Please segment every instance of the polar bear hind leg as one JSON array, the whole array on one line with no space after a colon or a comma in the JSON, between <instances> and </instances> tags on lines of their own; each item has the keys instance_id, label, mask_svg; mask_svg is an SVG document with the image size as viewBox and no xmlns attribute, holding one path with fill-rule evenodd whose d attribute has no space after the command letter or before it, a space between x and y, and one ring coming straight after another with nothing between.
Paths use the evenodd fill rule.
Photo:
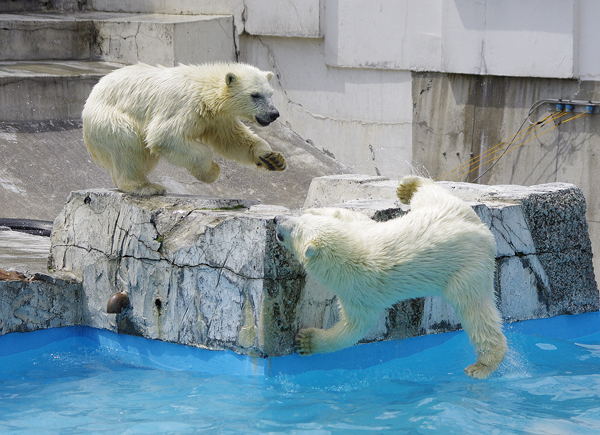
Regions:
<instances>
[{"instance_id":1,"label":"polar bear hind leg","mask_svg":"<svg viewBox=\"0 0 600 435\"><path fill-rule=\"evenodd\" d=\"M110 172L113 181L117 188L123 192L141 196L163 195L166 189L157 184L150 183L146 174L152 170L158 162L159 157L151 154L141 141L136 132L135 124L125 114L88 121L84 117L84 141L90 153L96 162ZM105 145L110 140L110 146Z\"/></svg>"},{"instance_id":2,"label":"polar bear hind leg","mask_svg":"<svg viewBox=\"0 0 600 435\"><path fill-rule=\"evenodd\" d=\"M469 281L452 279L443 295L453 307L461 322L462 328L468 335L477 355L477 361L465 368L465 372L468 376L478 379L484 379L497 369L502 362L507 351L507 341L502 331L502 322L500 314L496 307L493 292L493 284L489 284L491 288L482 288L482 283L486 281L473 273Z\"/></svg>"},{"instance_id":3,"label":"polar bear hind leg","mask_svg":"<svg viewBox=\"0 0 600 435\"><path fill-rule=\"evenodd\" d=\"M132 147L130 156L136 155L132 158L117 158L113 159L113 168L111 172L115 184L121 191L144 197L156 195L164 195L165 188L148 180L147 175L158 163L159 157L153 155L144 147L140 144L136 144L136 148ZM138 140L136 136L135 140Z\"/></svg>"},{"instance_id":4,"label":"polar bear hind leg","mask_svg":"<svg viewBox=\"0 0 600 435\"><path fill-rule=\"evenodd\" d=\"M184 167L199 181L210 184L216 181L220 173L220 166L213 161L213 152L208 146L198 141L190 141L179 139L175 136L164 139L163 143L169 144L168 146L154 145L149 146L153 152L163 157L170 163L176 166Z\"/></svg>"}]
</instances>

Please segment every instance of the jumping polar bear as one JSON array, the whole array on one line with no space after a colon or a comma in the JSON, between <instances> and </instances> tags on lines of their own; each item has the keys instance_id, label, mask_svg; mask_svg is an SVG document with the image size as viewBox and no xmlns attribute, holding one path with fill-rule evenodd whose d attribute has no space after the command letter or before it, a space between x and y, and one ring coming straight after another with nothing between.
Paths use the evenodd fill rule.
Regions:
<instances>
[{"instance_id":1,"label":"jumping polar bear","mask_svg":"<svg viewBox=\"0 0 600 435\"><path fill-rule=\"evenodd\" d=\"M162 156L173 165L184 167L198 180L207 183L215 182L220 172L220 166L213 161L213 152L240 163L273 171L283 171L287 165L283 155L272 150L268 143L252 132L240 119L245 119L265 127L280 116L272 101L273 88L268 84L274 74L243 63L218 63L195 66L183 65L171 68L155 67L140 63L119 69L102 78L94 87L86 102L82 113L84 142L95 161L110 172L114 183L121 191L140 196L160 195L165 193L164 187L149 182L147 176Z\"/></svg>"},{"instance_id":2,"label":"jumping polar bear","mask_svg":"<svg viewBox=\"0 0 600 435\"><path fill-rule=\"evenodd\" d=\"M303 355L336 351L355 344L374 326L383 310L400 300L425 296L441 296L453 306L476 351L478 361L464 369L467 375L479 379L487 378L501 364L507 351L507 342L502 330L501 317L495 303L494 280L496 245L492 233L480 220L470 206L431 180L415 176L406 176L397 189L398 198L404 203L410 203L411 211L402 217L379 223L359 213L344 209L332 208L309 209L301 217L279 216L275 218L277 239L306 267L306 271L337 294L340 305L340 321L327 330L313 328L301 330L297 336L298 352Z\"/></svg>"}]
</instances>

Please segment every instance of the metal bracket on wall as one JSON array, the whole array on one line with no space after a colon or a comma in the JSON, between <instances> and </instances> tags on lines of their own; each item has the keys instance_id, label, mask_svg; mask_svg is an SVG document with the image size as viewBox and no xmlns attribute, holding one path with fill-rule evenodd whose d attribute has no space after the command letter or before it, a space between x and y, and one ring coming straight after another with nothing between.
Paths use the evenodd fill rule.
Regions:
<instances>
[{"instance_id":1,"label":"metal bracket on wall","mask_svg":"<svg viewBox=\"0 0 600 435\"><path fill-rule=\"evenodd\" d=\"M536 105L539 103L544 104L548 104L547 110L552 112L555 111L564 111L568 113L583 113L596 114L600 113L600 101L569 100L555 99L545 99L537 102Z\"/></svg>"}]
</instances>

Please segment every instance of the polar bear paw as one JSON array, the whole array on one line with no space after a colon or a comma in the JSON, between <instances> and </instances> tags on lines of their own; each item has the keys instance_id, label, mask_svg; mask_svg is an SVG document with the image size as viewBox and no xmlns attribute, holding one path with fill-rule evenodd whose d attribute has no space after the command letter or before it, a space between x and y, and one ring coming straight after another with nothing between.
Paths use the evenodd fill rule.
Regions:
<instances>
[{"instance_id":1,"label":"polar bear paw","mask_svg":"<svg viewBox=\"0 0 600 435\"><path fill-rule=\"evenodd\" d=\"M135 187L124 185L126 186L120 185L119 189L124 192L135 196L144 197L149 197L159 195L165 195L166 189L160 185L152 183L145 183L145 184L134 186Z\"/></svg>"},{"instance_id":2,"label":"polar bear paw","mask_svg":"<svg viewBox=\"0 0 600 435\"><path fill-rule=\"evenodd\" d=\"M279 152L270 151L258 156L257 167L266 169L270 171L283 171L287 168L287 163L285 157Z\"/></svg>"},{"instance_id":3,"label":"polar bear paw","mask_svg":"<svg viewBox=\"0 0 600 435\"><path fill-rule=\"evenodd\" d=\"M473 364L465 368L465 374L475 379L485 379L497 369L503 361L508 349L505 338L503 334L496 346L486 346L487 350L484 352L479 350L477 361Z\"/></svg>"},{"instance_id":4,"label":"polar bear paw","mask_svg":"<svg viewBox=\"0 0 600 435\"><path fill-rule=\"evenodd\" d=\"M296 348L299 355L306 356L311 355L318 352L316 344L316 332L319 329L313 328L300 330L296 336Z\"/></svg>"},{"instance_id":5,"label":"polar bear paw","mask_svg":"<svg viewBox=\"0 0 600 435\"><path fill-rule=\"evenodd\" d=\"M405 176L401 181L398 187L396 192L398 197L401 202L405 204L409 204L414 194L423 184L426 179L416 176Z\"/></svg>"},{"instance_id":6,"label":"polar bear paw","mask_svg":"<svg viewBox=\"0 0 600 435\"><path fill-rule=\"evenodd\" d=\"M210 184L216 181L220 173L220 166L212 160L211 165L207 171L205 167L190 167L189 170L192 175L198 180L205 183Z\"/></svg>"},{"instance_id":7,"label":"polar bear paw","mask_svg":"<svg viewBox=\"0 0 600 435\"><path fill-rule=\"evenodd\" d=\"M491 373L495 371L495 369L487 366L479 362L475 362L477 363L468 366L464 369L465 374L475 379L486 379Z\"/></svg>"}]
</instances>

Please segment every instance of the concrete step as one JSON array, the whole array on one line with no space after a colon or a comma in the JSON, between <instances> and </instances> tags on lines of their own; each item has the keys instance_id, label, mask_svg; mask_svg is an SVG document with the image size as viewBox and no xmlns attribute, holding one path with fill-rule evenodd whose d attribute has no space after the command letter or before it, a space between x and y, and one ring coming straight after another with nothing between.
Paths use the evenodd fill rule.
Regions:
<instances>
[{"instance_id":1,"label":"concrete step","mask_svg":"<svg viewBox=\"0 0 600 435\"><path fill-rule=\"evenodd\" d=\"M236 58L233 18L227 15L182 15L93 12L66 13L22 12L0 14L0 61L15 60L84 60L101 59L107 61L130 63L142 62L172 66L181 63L200 63L212 61L232 61Z\"/></svg>"},{"instance_id":2,"label":"concrete step","mask_svg":"<svg viewBox=\"0 0 600 435\"><path fill-rule=\"evenodd\" d=\"M94 26L92 21L84 19L79 20L71 16L38 12L28 13L0 14L0 61L15 60L84 59L90 60L92 54L91 49L94 36Z\"/></svg>"},{"instance_id":3,"label":"concrete step","mask_svg":"<svg viewBox=\"0 0 600 435\"><path fill-rule=\"evenodd\" d=\"M92 88L100 78L122 65L118 63L86 61L42 61L34 62L0 62L0 121L38 121L52 119L76 119L80 118L83 105Z\"/></svg>"},{"instance_id":4,"label":"concrete step","mask_svg":"<svg viewBox=\"0 0 600 435\"><path fill-rule=\"evenodd\" d=\"M139 61L151 64L160 64L166 66L174 66L180 63L194 64L217 61L234 61L236 57L233 17L225 15L177 15L155 14L117 14L95 12L87 14L93 16L97 37L93 55L105 60L132 64Z\"/></svg>"}]
</instances>

